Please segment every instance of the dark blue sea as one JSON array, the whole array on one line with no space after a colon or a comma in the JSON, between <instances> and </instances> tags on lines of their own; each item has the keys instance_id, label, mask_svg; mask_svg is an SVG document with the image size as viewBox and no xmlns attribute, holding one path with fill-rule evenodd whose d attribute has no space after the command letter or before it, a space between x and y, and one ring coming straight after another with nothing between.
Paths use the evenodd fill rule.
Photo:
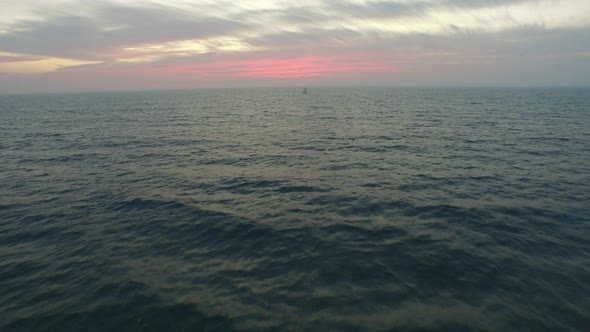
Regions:
<instances>
[{"instance_id":1,"label":"dark blue sea","mask_svg":"<svg viewBox=\"0 0 590 332\"><path fill-rule=\"evenodd\" d=\"M590 89L558 88L310 88L305 96L298 88L0 96L0 331L542 331L590 331Z\"/></svg>"}]
</instances>

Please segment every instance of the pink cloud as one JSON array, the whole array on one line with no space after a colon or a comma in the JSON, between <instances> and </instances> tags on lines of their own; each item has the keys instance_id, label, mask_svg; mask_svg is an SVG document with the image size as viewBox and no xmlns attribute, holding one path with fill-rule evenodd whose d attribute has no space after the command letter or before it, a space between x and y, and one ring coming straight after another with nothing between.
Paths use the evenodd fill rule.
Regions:
<instances>
[{"instance_id":1,"label":"pink cloud","mask_svg":"<svg viewBox=\"0 0 590 332\"><path fill-rule=\"evenodd\" d=\"M156 65L141 69L141 73L151 75L189 75L201 77L234 78L292 79L311 77L329 77L350 74L367 74L377 72L392 72L397 71L397 67L391 63L379 59L373 60L369 58L359 57L305 56L296 58L271 58L247 60L232 60L200 64L184 64Z\"/></svg>"}]
</instances>

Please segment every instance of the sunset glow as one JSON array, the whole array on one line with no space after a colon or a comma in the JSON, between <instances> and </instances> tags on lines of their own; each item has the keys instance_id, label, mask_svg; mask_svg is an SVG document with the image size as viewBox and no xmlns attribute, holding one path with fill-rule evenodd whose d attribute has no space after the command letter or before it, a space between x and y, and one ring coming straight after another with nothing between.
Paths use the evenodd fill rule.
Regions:
<instances>
[{"instance_id":1,"label":"sunset glow","mask_svg":"<svg viewBox=\"0 0 590 332\"><path fill-rule=\"evenodd\" d=\"M144 73L162 75L192 75L201 77L226 78L239 78L286 79L320 77L334 77L348 74L361 73L369 74L382 71L395 72L395 67L389 63L378 63L361 58L355 59L340 57L327 57L307 56L307 57L283 59L279 58L267 59L257 59L245 61L230 61L218 63L192 64L147 68Z\"/></svg>"}]
</instances>

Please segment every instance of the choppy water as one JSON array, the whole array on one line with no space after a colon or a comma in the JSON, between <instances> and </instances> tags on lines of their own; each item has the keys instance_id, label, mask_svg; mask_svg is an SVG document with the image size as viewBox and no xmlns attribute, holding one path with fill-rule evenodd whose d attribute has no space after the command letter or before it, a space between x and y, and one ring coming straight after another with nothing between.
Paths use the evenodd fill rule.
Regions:
<instances>
[{"instance_id":1,"label":"choppy water","mask_svg":"<svg viewBox=\"0 0 590 332\"><path fill-rule=\"evenodd\" d=\"M0 96L0 331L432 331L587 331L590 326L590 89L310 89L308 96L295 89L231 90L19 96Z\"/></svg>"}]
</instances>

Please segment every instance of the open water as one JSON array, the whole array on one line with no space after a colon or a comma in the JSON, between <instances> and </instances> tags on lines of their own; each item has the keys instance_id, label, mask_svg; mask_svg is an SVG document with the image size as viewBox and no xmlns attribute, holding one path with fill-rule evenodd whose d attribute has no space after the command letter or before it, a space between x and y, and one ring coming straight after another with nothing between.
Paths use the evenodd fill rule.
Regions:
<instances>
[{"instance_id":1,"label":"open water","mask_svg":"<svg viewBox=\"0 0 590 332\"><path fill-rule=\"evenodd\" d=\"M264 89L0 96L0 331L590 331L590 89L443 89L311 88L306 96L298 89Z\"/></svg>"}]
</instances>

